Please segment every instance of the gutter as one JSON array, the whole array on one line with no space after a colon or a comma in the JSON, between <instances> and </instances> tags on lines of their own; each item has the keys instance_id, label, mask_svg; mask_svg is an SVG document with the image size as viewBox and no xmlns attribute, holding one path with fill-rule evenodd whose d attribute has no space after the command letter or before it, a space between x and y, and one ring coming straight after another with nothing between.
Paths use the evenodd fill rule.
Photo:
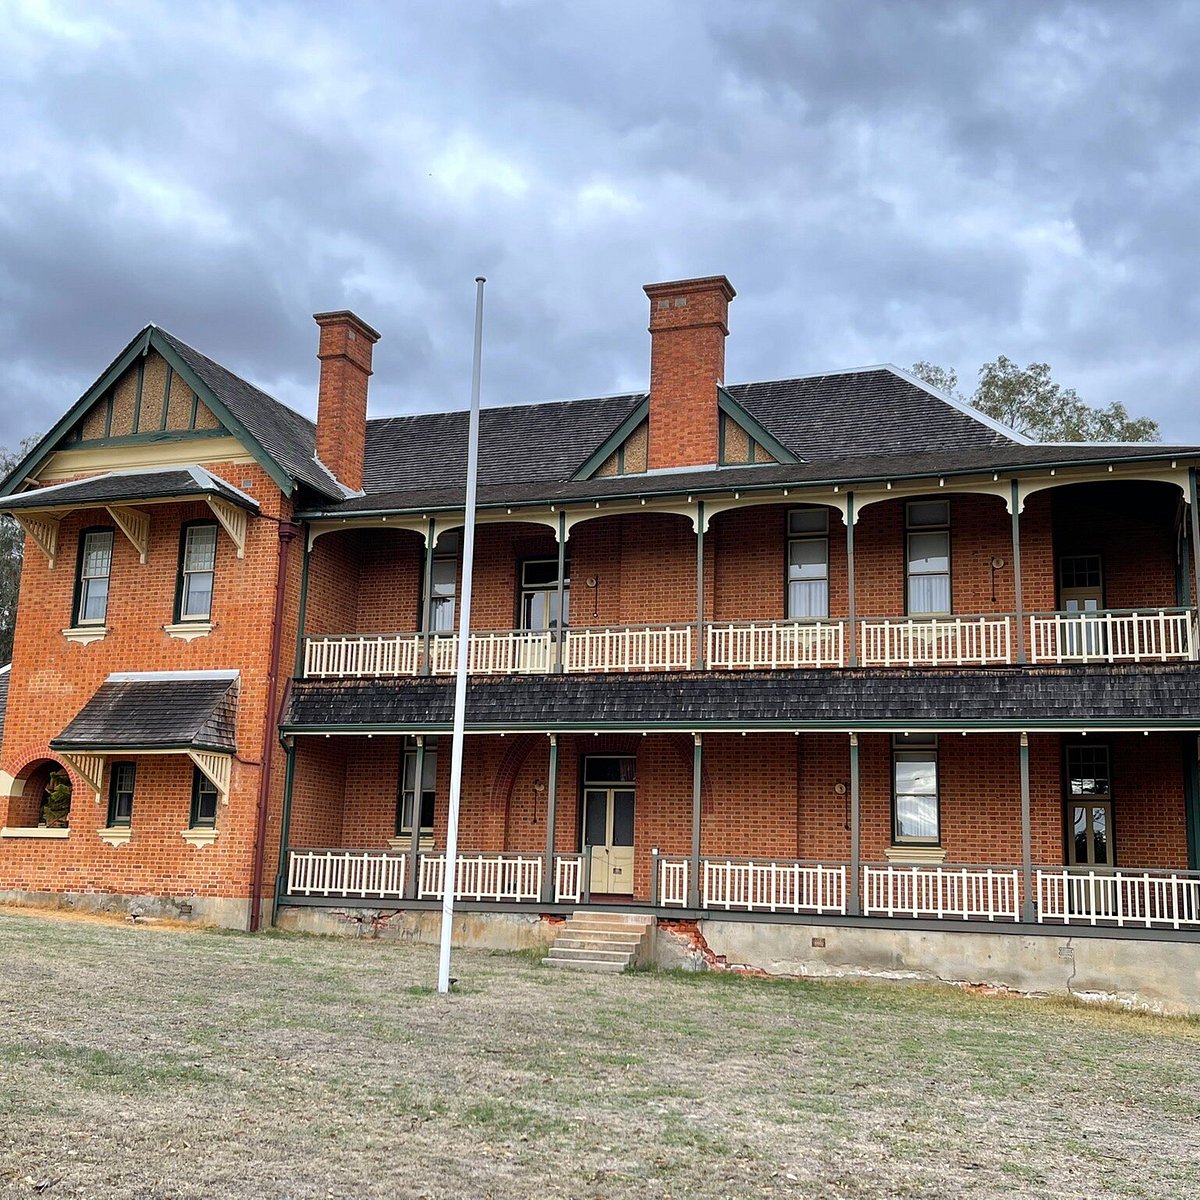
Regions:
<instances>
[{"instance_id":1,"label":"gutter","mask_svg":"<svg viewBox=\"0 0 1200 1200\"><path fill-rule=\"evenodd\" d=\"M279 526L279 553L269 663L267 699L264 713L263 740L253 853L249 931L256 932L261 926L261 897L271 776L279 720L278 685L282 640L283 615L291 544L302 533L299 525L283 521Z\"/></svg>"}]
</instances>

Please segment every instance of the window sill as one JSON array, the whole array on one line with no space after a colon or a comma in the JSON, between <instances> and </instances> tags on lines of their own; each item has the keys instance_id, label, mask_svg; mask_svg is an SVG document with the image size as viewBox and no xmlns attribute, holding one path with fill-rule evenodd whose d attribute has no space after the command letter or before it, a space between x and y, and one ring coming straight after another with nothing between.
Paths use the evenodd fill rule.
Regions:
<instances>
[{"instance_id":1,"label":"window sill","mask_svg":"<svg viewBox=\"0 0 1200 1200\"><path fill-rule=\"evenodd\" d=\"M65 639L83 645L102 640L110 631L108 626L82 626L66 628L61 631Z\"/></svg>"},{"instance_id":2,"label":"window sill","mask_svg":"<svg viewBox=\"0 0 1200 1200\"><path fill-rule=\"evenodd\" d=\"M212 622L205 622L195 621L164 625L162 629L169 637L190 642L195 639L213 632L214 626Z\"/></svg>"},{"instance_id":3,"label":"window sill","mask_svg":"<svg viewBox=\"0 0 1200 1200\"><path fill-rule=\"evenodd\" d=\"M392 837L388 842L389 848L393 850L406 851L411 848L411 835ZM422 834L419 839L418 849L420 853L431 853L434 848L434 840L432 834L427 835Z\"/></svg>"},{"instance_id":4,"label":"window sill","mask_svg":"<svg viewBox=\"0 0 1200 1200\"><path fill-rule=\"evenodd\" d=\"M69 835L69 828L28 827L5 827L0 830L0 837L5 838L66 839Z\"/></svg>"},{"instance_id":5,"label":"window sill","mask_svg":"<svg viewBox=\"0 0 1200 1200\"><path fill-rule=\"evenodd\" d=\"M213 844L217 838L219 832L214 828L195 828L182 831L181 835L184 841L192 845L198 849Z\"/></svg>"},{"instance_id":6,"label":"window sill","mask_svg":"<svg viewBox=\"0 0 1200 1200\"><path fill-rule=\"evenodd\" d=\"M127 827L110 827L97 830L100 839L115 848L129 844L131 840L131 829Z\"/></svg>"},{"instance_id":7,"label":"window sill","mask_svg":"<svg viewBox=\"0 0 1200 1200\"><path fill-rule=\"evenodd\" d=\"M885 855L890 863L908 865L938 865L944 862L946 858L946 851L942 846L923 845L896 845L885 849Z\"/></svg>"}]
</instances>

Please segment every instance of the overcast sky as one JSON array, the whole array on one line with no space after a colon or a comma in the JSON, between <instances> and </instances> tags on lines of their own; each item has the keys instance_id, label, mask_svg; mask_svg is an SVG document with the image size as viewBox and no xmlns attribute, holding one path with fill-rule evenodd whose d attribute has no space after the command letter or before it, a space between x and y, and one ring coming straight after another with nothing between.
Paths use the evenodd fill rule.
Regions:
<instances>
[{"instance_id":1,"label":"overcast sky","mask_svg":"<svg viewBox=\"0 0 1200 1200\"><path fill-rule=\"evenodd\" d=\"M731 309L727 380L735 382L922 358L956 368L968 390L981 363L998 355L1051 362L1056 378L1096 405L1116 400L1160 420L1166 440L1200 440L1200 251L1200 3L927 2L597 3L178 3L0 0L0 445L48 427L147 321L154 321L311 416L315 408L315 311L350 307L382 332L371 389L371 415L466 406L475 274L488 275L484 401L491 404L598 395L647 385L646 282L724 272L740 294Z\"/></svg>"}]
</instances>

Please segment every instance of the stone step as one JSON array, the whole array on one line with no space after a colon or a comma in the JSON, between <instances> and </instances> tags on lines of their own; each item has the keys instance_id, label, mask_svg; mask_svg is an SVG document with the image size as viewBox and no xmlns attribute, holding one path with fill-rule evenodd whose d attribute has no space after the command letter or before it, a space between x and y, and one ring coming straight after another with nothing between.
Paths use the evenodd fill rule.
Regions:
<instances>
[{"instance_id":1,"label":"stone step","mask_svg":"<svg viewBox=\"0 0 1200 1200\"><path fill-rule=\"evenodd\" d=\"M634 955L626 949L614 950L601 948L564 946L557 941L551 946L548 957L553 959L566 960L584 959L596 961L604 961L619 962L623 966L628 964Z\"/></svg>"},{"instance_id":2,"label":"stone step","mask_svg":"<svg viewBox=\"0 0 1200 1200\"><path fill-rule=\"evenodd\" d=\"M587 923L596 923L608 925L644 928L649 928L656 919L650 915L631 913L627 914L606 911L576 910L568 919L572 921Z\"/></svg>"},{"instance_id":3,"label":"stone step","mask_svg":"<svg viewBox=\"0 0 1200 1200\"><path fill-rule=\"evenodd\" d=\"M626 943L637 945L647 937L646 931L613 930L585 925L576 925L568 923L560 929L558 937L591 937L599 940Z\"/></svg>"},{"instance_id":4,"label":"stone step","mask_svg":"<svg viewBox=\"0 0 1200 1200\"><path fill-rule=\"evenodd\" d=\"M627 964L618 962L584 959L559 959L548 957L541 960L544 966L561 969L602 973L623 973Z\"/></svg>"},{"instance_id":5,"label":"stone step","mask_svg":"<svg viewBox=\"0 0 1200 1200\"><path fill-rule=\"evenodd\" d=\"M639 939L645 937L649 932L648 927L609 924L597 922L578 922L570 919L560 928L565 932L574 932L601 935L622 938Z\"/></svg>"},{"instance_id":6,"label":"stone step","mask_svg":"<svg viewBox=\"0 0 1200 1200\"><path fill-rule=\"evenodd\" d=\"M641 948L641 941L616 941L588 936L568 936L560 935L553 943L553 947L574 950L618 952L630 957L635 956Z\"/></svg>"}]
</instances>

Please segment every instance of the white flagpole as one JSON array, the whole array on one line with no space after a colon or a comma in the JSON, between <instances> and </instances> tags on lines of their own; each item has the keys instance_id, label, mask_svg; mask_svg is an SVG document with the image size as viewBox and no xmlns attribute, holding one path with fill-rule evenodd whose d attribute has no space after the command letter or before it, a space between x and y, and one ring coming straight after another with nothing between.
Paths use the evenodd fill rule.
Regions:
<instances>
[{"instance_id":1,"label":"white flagpole","mask_svg":"<svg viewBox=\"0 0 1200 1200\"><path fill-rule=\"evenodd\" d=\"M450 790L445 857L444 886L438 980L438 993L449 993L452 931L457 874L457 848L465 735L465 716L477 484L483 305L485 279L481 276L475 280L477 286L471 402L469 420L462 577L457 646Z\"/></svg>"}]
</instances>

